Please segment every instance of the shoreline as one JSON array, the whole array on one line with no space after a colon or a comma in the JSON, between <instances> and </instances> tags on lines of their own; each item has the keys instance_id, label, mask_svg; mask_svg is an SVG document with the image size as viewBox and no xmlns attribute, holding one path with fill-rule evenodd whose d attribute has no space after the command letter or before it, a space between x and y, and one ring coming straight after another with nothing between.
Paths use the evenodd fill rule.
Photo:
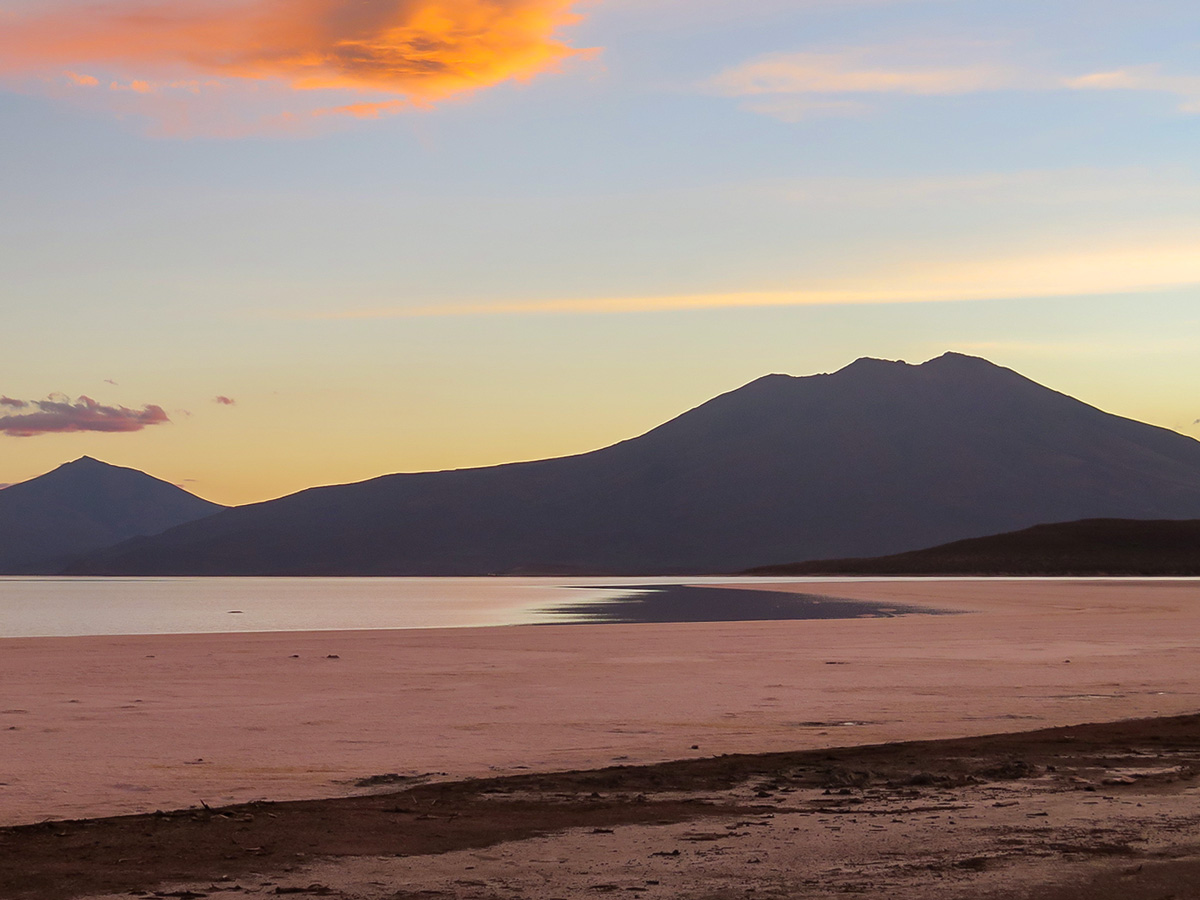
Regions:
<instances>
[{"instance_id":1,"label":"shoreline","mask_svg":"<svg viewBox=\"0 0 1200 900\"><path fill-rule=\"evenodd\" d=\"M895 589L904 586L941 592L941 586L967 587L997 584L1001 586L1098 587L1200 587L1200 576L971 576L690 576L678 581L676 576L570 578L566 581L549 578L531 586L525 576L396 578L381 577L372 581L431 582L442 584L503 581L507 578L528 590L555 589L571 592L580 588L609 593L642 588L651 593L711 593L718 589L760 594L807 594L817 599L848 600L874 608L895 597ZM612 617L597 612L638 605L630 595L613 598L577 599L566 593L560 601L546 600L542 606L509 607L510 620L427 624L302 625L220 629L209 628L131 631L80 631L73 634L0 634L0 648L8 641L98 637L160 637L343 634L347 632L412 631L518 628L533 625L651 624L828 618L819 614L799 614L795 608L771 619L758 612L744 617L733 614L689 614L689 606L710 607L714 602L684 602L682 597L662 605L670 609L671 617L650 616ZM0 576L0 586L6 582L100 582L107 586L132 581L127 578L96 576ZM242 583L273 580L256 576L241 578L198 578L188 577L132 578L134 582L190 583L198 581ZM945 614L957 611L932 605L920 590L907 598L916 601L903 614ZM371 580L360 578L302 578L282 577L277 580L313 584ZM222 615L244 610L226 610L227 601L220 601ZM129 610L118 610L118 618L129 618ZM824 593L824 588L836 588L836 596ZM580 618L570 619L570 613L580 614ZM70 617L70 609L58 612ZM201 598L210 605L212 598Z\"/></svg>"}]
</instances>

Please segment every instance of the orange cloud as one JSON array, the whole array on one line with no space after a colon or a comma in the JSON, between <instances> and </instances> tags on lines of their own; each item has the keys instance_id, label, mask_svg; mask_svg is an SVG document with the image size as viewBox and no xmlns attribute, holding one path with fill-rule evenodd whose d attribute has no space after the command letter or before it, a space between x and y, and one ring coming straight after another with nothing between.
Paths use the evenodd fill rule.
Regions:
<instances>
[{"instance_id":1,"label":"orange cloud","mask_svg":"<svg viewBox=\"0 0 1200 900\"><path fill-rule=\"evenodd\" d=\"M346 115L371 117L413 104L422 105L512 80L527 80L580 53L555 37L560 29L579 18L570 12L575 0L169 0L108 0L62 0L6 13L0 0L0 75L64 77L74 85L95 86L96 77L74 74L84 66L112 77L114 87L148 94L205 83L180 79L217 79L223 87L282 88L294 98L298 92L326 91L377 95L365 101L323 102L318 109L284 107L280 113L331 111Z\"/></svg>"},{"instance_id":2,"label":"orange cloud","mask_svg":"<svg viewBox=\"0 0 1200 900\"><path fill-rule=\"evenodd\" d=\"M400 110L411 105L407 101L399 100L388 100L390 101L363 102L313 110L311 115L318 116L343 116L360 119L378 119L382 115Z\"/></svg>"},{"instance_id":3,"label":"orange cloud","mask_svg":"<svg viewBox=\"0 0 1200 900\"><path fill-rule=\"evenodd\" d=\"M110 84L110 90L117 91L130 91L135 93L144 94L151 93L153 89L151 85L145 80L135 80L127 85L114 81Z\"/></svg>"},{"instance_id":4,"label":"orange cloud","mask_svg":"<svg viewBox=\"0 0 1200 900\"><path fill-rule=\"evenodd\" d=\"M76 85L84 87L94 87L99 85L98 79L93 76L76 73L71 71L64 72L66 78Z\"/></svg>"}]
</instances>

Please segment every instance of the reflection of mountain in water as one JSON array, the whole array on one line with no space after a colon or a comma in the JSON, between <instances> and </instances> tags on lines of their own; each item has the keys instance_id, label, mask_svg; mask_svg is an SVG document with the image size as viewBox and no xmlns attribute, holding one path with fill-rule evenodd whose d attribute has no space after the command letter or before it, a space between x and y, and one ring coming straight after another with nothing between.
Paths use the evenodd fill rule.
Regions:
<instances>
[{"instance_id":1,"label":"reflection of mountain in water","mask_svg":"<svg viewBox=\"0 0 1200 900\"><path fill-rule=\"evenodd\" d=\"M853 600L817 594L749 589L707 587L683 585L652 585L616 588L629 591L629 595L615 600L604 600L558 606L551 611L560 615L567 621L593 623L665 623L817 619L884 618L916 614L948 614L945 610L880 602Z\"/></svg>"}]
</instances>

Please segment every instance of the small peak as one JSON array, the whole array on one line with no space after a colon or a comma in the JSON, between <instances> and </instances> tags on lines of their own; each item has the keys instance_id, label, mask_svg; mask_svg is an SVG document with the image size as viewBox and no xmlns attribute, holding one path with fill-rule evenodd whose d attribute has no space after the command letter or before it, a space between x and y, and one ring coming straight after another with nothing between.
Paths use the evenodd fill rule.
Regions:
<instances>
[{"instance_id":1,"label":"small peak","mask_svg":"<svg viewBox=\"0 0 1200 900\"><path fill-rule=\"evenodd\" d=\"M59 472L86 472L104 470L115 468L109 464L86 455L62 464L52 471Z\"/></svg>"},{"instance_id":2,"label":"small peak","mask_svg":"<svg viewBox=\"0 0 1200 900\"><path fill-rule=\"evenodd\" d=\"M948 351L940 356L929 360L922 365L929 365L933 366L940 365L969 365L974 366L985 365L990 366L994 365L984 358L952 351Z\"/></svg>"},{"instance_id":3,"label":"small peak","mask_svg":"<svg viewBox=\"0 0 1200 900\"><path fill-rule=\"evenodd\" d=\"M84 455L75 460L63 465L80 467L99 466L105 466L106 464L90 456Z\"/></svg>"},{"instance_id":4,"label":"small peak","mask_svg":"<svg viewBox=\"0 0 1200 900\"><path fill-rule=\"evenodd\" d=\"M907 368L908 364L902 360L888 360L870 357L862 357L837 371L842 372L871 372L897 368Z\"/></svg>"}]
</instances>

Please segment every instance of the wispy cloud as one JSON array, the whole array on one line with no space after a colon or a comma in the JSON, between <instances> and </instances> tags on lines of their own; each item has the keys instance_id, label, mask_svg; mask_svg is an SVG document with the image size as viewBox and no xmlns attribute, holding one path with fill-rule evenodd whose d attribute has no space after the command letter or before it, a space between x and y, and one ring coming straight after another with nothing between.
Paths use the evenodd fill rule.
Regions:
<instances>
[{"instance_id":1,"label":"wispy cloud","mask_svg":"<svg viewBox=\"0 0 1200 900\"><path fill-rule=\"evenodd\" d=\"M921 95L953 95L1007 87L1012 81L1012 75L999 69L977 65L970 66L885 68L871 63L869 50L862 49L833 53L801 53L769 55L727 70L712 80L712 87L729 96L749 96L783 94L846 94L895 93Z\"/></svg>"},{"instance_id":2,"label":"wispy cloud","mask_svg":"<svg viewBox=\"0 0 1200 900\"><path fill-rule=\"evenodd\" d=\"M1177 97L1180 101L1179 110L1188 113L1200 113L1200 76L1166 74L1156 65L1123 68L1111 71L1093 73L1067 80L1067 86L1079 90L1134 91L1163 93Z\"/></svg>"},{"instance_id":3,"label":"wispy cloud","mask_svg":"<svg viewBox=\"0 0 1200 900\"><path fill-rule=\"evenodd\" d=\"M1088 90L1153 92L1176 96L1184 113L1200 113L1200 76L1169 74L1156 65L1133 66L1079 75L1041 70L1003 62L963 60L971 44L940 47L868 46L834 50L767 54L726 69L707 82L704 89L717 95L740 99L745 109L792 123L814 117L856 115L871 110L885 95L922 97L957 96L995 91L1065 91ZM985 58L995 53L995 48L979 45L980 55Z\"/></svg>"},{"instance_id":4,"label":"wispy cloud","mask_svg":"<svg viewBox=\"0 0 1200 900\"><path fill-rule=\"evenodd\" d=\"M103 94L139 94L144 102L135 108L161 119L179 115L178 106L190 96L209 94L226 106L243 99L260 104L266 98L276 103L281 121L333 111L374 109L376 114L429 104L508 81L529 79L580 53L557 38L560 29L578 18L570 12L575 0L170 0L108 0L54 0L5 12L6 0L0 0L0 74L58 80L100 104ZM367 94L360 102L346 99Z\"/></svg>"},{"instance_id":5,"label":"wispy cloud","mask_svg":"<svg viewBox=\"0 0 1200 900\"><path fill-rule=\"evenodd\" d=\"M87 75L83 75L69 70L62 73L65 78L73 84L82 87L95 87L99 85L99 81L95 76Z\"/></svg>"},{"instance_id":6,"label":"wispy cloud","mask_svg":"<svg viewBox=\"0 0 1200 900\"><path fill-rule=\"evenodd\" d=\"M29 407L29 402L5 396L0 396L0 406L19 409Z\"/></svg>"},{"instance_id":7,"label":"wispy cloud","mask_svg":"<svg viewBox=\"0 0 1200 900\"><path fill-rule=\"evenodd\" d=\"M1200 284L1200 235L1193 240L1166 244L1100 248L1088 251L947 262L928 261L854 277L823 281L794 290L583 298L371 308L303 314L285 314L286 318L329 319L372 319L455 316L555 314L617 314L733 308L934 303L1050 297L1097 296L1158 290Z\"/></svg>"},{"instance_id":8,"label":"wispy cloud","mask_svg":"<svg viewBox=\"0 0 1200 900\"><path fill-rule=\"evenodd\" d=\"M147 405L140 409L103 405L84 395L73 402L59 394L44 400L20 401L5 397L3 405L18 409L33 409L37 411L0 416L0 433L15 437L29 437L52 433L91 432L132 432L171 421L165 411L158 405Z\"/></svg>"},{"instance_id":9,"label":"wispy cloud","mask_svg":"<svg viewBox=\"0 0 1200 900\"><path fill-rule=\"evenodd\" d=\"M914 52L911 48L863 47L824 52L771 53L724 70L708 82L705 89L718 95L743 99L745 108L786 121L796 121L814 116L851 115L870 109L870 100L884 95L951 96L1007 89L1031 83L1030 77L1008 67L980 62L930 64L931 54Z\"/></svg>"},{"instance_id":10,"label":"wispy cloud","mask_svg":"<svg viewBox=\"0 0 1200 900\"><path fill-rule=\"evenodd\" d=\"M236 400L224 395L219 395L213 398L213 402L219 405L228 406L236 405Z\"/></svg>"}]
</instances>

